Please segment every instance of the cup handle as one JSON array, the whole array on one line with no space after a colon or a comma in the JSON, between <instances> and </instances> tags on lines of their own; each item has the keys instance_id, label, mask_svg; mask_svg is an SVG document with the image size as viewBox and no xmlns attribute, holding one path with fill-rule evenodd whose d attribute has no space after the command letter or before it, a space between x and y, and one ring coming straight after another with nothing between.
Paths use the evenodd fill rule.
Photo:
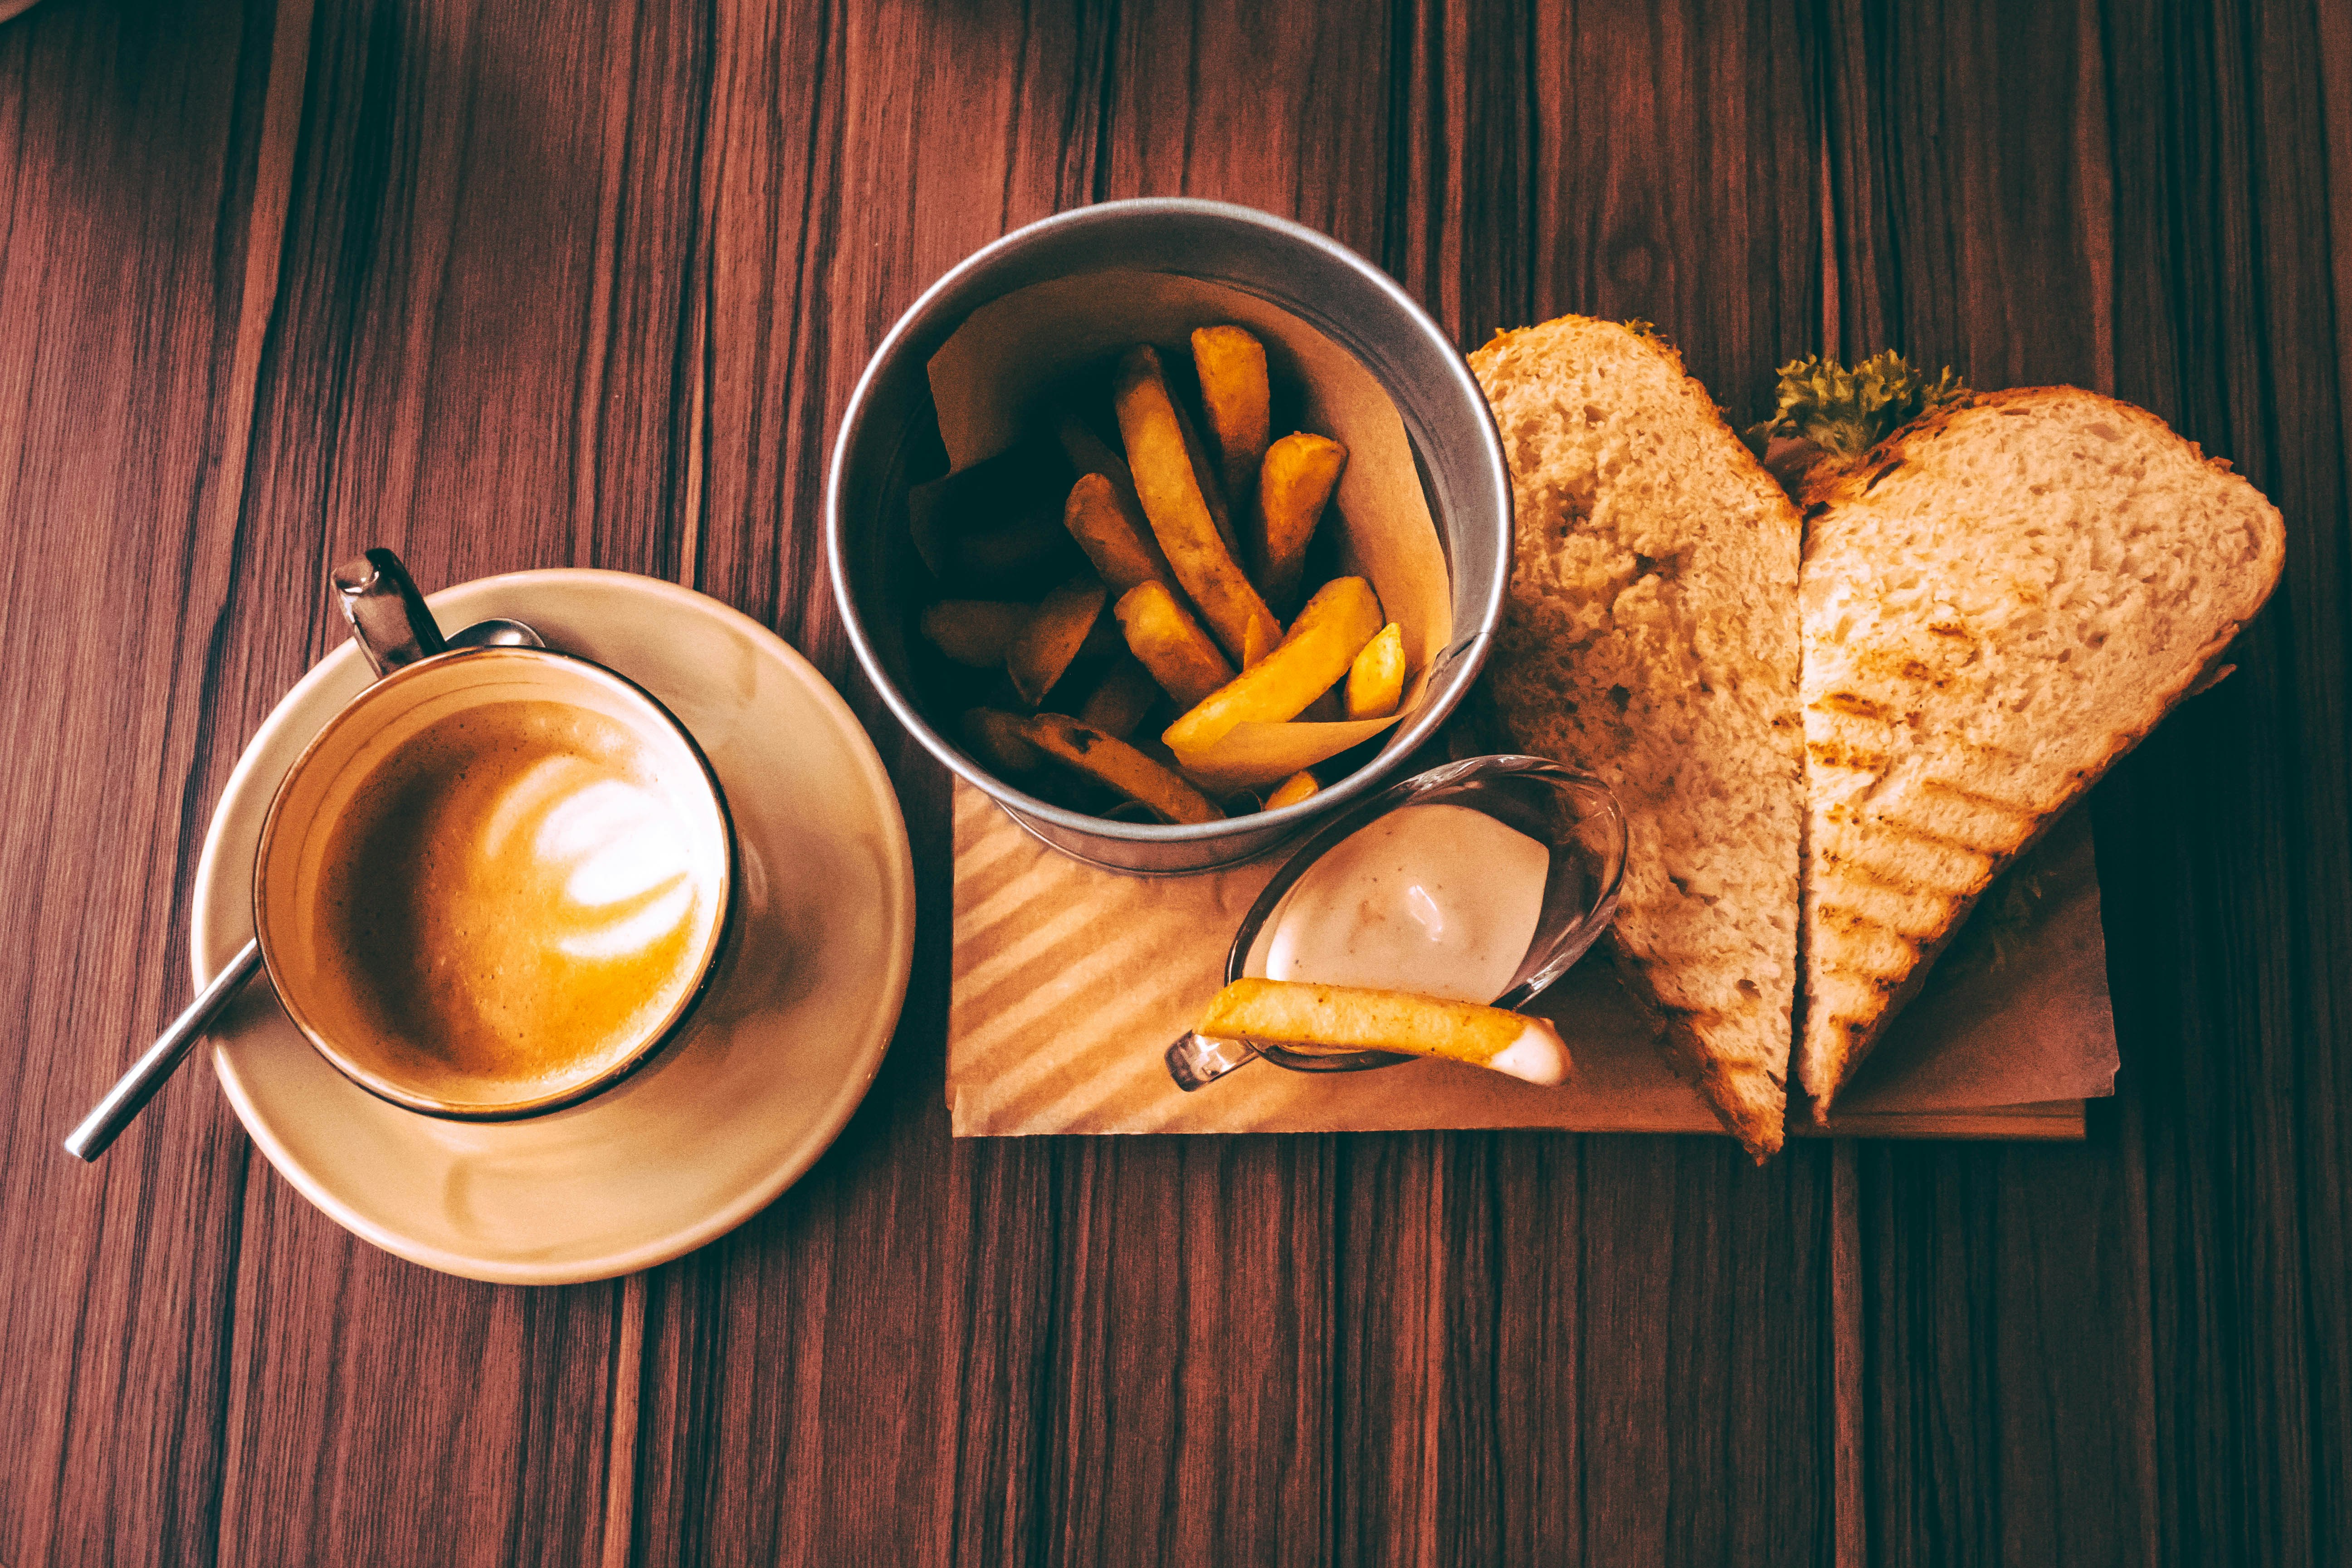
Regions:
<instances>
[{"instance_id":1,"label":"cup handle","mask_svg":"<svg viewBox=\"0 0 2352 1568\"><path fill-rule=\"evenodd\" d=\"M1258 1052L1245 1042L1188 1034L1169 1047L1164 1058L1171 1078L1184 1090L1191 1092L1258 1058Z\"/></svg>"},{"instance_id":2,"label":"cup handle","mask_svg":"<svg viewBox=\"0 0 2352 1568\"><path fill-rule=\"evenodd\" d=\"M333 568L331 578L341 606L365 657L379 678L394 669L446 651L446 645L431 612L395 552L378 546Z\"/></svg>"}]
</instances>

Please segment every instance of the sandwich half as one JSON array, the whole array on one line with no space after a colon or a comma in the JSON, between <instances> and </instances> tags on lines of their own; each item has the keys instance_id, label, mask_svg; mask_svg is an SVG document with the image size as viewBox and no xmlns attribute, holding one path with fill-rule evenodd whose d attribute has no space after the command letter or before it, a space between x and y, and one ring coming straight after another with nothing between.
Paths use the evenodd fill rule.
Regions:
<instances>
[{"instance_id":1,"label":"sandwich half","mask_svg":"<svg viewBox=\"0 0 2352 1568\"><path fill-rule=\"evenodd\" d=\"M1609 948L1631 988L1662 1019L1669 1057L1706 1095L1727 1126L1759 1160L1781 1146L1797 965L1800 837L1803 801L1798 623L1800 526L1794 507L1662 341L1618 323L1572 316L1499 336L1470 358L1493 408L1515 481L1517 563L1491 680L1497 717L1515 745L1595 773L1612 786L1628 819L1631 850Z\"/></svg>"},{"instance_id":2,"label":"sandwich half","mask_svg":"<svg viewBox=\"0 0 2352 1568\"><path fill-rule=\"evenodd\" d=\"M1804 980L1798 1072L1820 1120L1991 879L2168 710L2218 669L2224 649L2273 591L2284 557L2281 514L2252 486L2145 411L2081 389L2053 386L1969 396L1897 430L1862 459L1802 484L1803 727L1809 786L1803 890Z\"/></svg>"}]
</instances>

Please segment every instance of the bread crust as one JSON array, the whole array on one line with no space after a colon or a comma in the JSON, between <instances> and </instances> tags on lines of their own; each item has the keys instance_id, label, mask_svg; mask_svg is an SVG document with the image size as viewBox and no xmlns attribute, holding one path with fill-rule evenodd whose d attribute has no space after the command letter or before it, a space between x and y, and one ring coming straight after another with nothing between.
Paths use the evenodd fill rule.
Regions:
<instances>
[{"instance_id":1,"label":"bread crust","mask_svg":"<svg viewBox=\"0 0 2352 1568\"><path fill-rule=\"evenodd\" d=\"M2147 410L2081 388L2040 385L1975 395L1897 429L1862 458L1847 464L1818 465L1806 475L1798 490L1801 514L1807 525L1834 508L1858 500L1888 474L1932 445L1956 420L1979 411L2046 403L2092 401L2112 417L2141 426L2185 447L2203 467L2242 486L2261 503L2263 553L2240 596L2240 606L2143 705L2095 743L2086 763L2069 771L2062 787L2034 805L2036 814L2027 833L2011 848L1990 856L1986 868L1955 901L1937 928L1918 939L1918 956L1902 983L1889 990L1870 1018L1848 1022L1824 1063L1807 1054L1808 965L1801 965L1798 1009L1801 1078L1816 1123L1826 1122L1836 1096L1905 1005L1917 995L1936 961L1959 931L1987 888L2048 832L2056 820L2123 756L2147 736L2172 709L2216 678L2232 643L2273 592L2284 566L2284 523L2277 510L2221 458L2211 458ZM1811 955L1815 939L1809 900L1800 936L1801 952ZM1805 859L1806 885L1811 889L1814 862L1809 808Z\"/></svg>"}]
</instances>

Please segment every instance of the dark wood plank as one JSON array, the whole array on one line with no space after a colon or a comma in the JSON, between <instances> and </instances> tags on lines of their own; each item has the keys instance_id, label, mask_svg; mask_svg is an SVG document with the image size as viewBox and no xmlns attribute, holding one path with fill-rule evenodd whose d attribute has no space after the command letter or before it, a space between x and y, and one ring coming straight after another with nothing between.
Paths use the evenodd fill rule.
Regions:
<instances>
[{"instance_id":1,"label":"dark wood plank","mask_svg":"<svg viewBox=\"0 0 2352 1568\"><path fill-rule=\"evenodd\" d=\"M17 754L0 783L0 907L21 1030L0 1165L0 1560L1389 1562L1823 1560L1857 1528L1883 1560L2327 1561L2352 1547L2346 1020L2352 1013L2347 599L2344 197L2352 185L2352 21L2326 5L1600 6L1562 15L1490 0L1276 12L1167 2L1010 15L988 5L679 10L364 1L317 19L299 124L265 133L272 6L52 5L0 32L0 709ZM1178 190L1248 201L1327 228L1398 273L1463 340L1568 309L1655 319L1740 416L1789 354L1895 342L1991 384L2070 377L2145 402L2247 469L2289 512L2288 580L2228 684L2189 706L2097 795L2126 1079L2083 1149L1799 1148L1759 1173L1716 1141L1461 1135L951 1144L940 1102L947 794L855 679L822 576L817 520L828 439L868 347L925 282L1003 229L1085 199ZM331 637L319 575L336 553L389 542L430 582L570 561L680 576L769 619L850 690L895 769L924 873L916 992L874 1096L811 1176L741 1232L642 1281L556 1291L492 1290L414 1270L351 1240L256 1163L199 1070L97 1172L71 1168L54 1139L184 992L184 907L204 818L247 732ZM274 155L293 182L282 244L246 233Z\"/></svg>"},{"instance_id":2,"label":"dark wood plank","mask_svg":"<svg viewBox=\"0 0 2352 1568\"><path fill-rule=\"evenodd\" d=\"M1347 1140L1214 1137L1160 1150L1144 1141L1106 1140L1083 1144L1061 1195L1060 1222L1088 1240L1099 1263L1066 1279L1067 1342L1056 1347L1052 1384L1058 1411L1044 1458L1047 1557L1072 1563L1227 1560L1264 1564L1331 1561L1333 1516L1346 1517L1351 1477L1334 1455L1334 1353L1341 1342L1336 1181ZM1338 4L1269 7L1213 3L1122 5L1108 42L1095 198L1181 194L1235 201L1303 221L1379 259L1401 126L1393 110L1402 62L1380 13ZM1110 1389L1164 1390L1158 1405L1105 1402Z\"/></svg>"},{"instance_id":3,"label":"dark wood plank","mask_svg":"<svg viewBox=\"0 0 2352 1568\"><path fill-rule=\"evenodd\" d=\"M189 994L184 914L206 791L217 783L218 663L237 628L222 612L236 568L221 521L219 451L239 422L231 377L255 137L271 36L270 6L226 0L171 7L48 6L0 28L0 992L10 999L13 1026L0 1082L0 1562L187 1561L209 1554L220 1502L220 1426L248 1147L201 1070L171 1086L100 1166L83 1166L59 1149L60 1138Z\"/></svg>"},{"instance_id":4,"label":"dark wood plank","mask_svg":"<svg viewBox=\"0 0 2352 1568\"><path fill-rule=\"evenodd\" d=\"M1364 1389L1341 1434L1342 1527L1359 1526L1357 1561L1685 1562L1828 1560L1834 1451L1829 1275L1831 1148L1795 1147L1760 1172L1723 1140L1446 1134L1419 1141L1347 1140L1340 1159L1349 1201L1343 1301L1365 1303L1362 1326L1342 1321L1340 1354ZM1397 222L1404 236L1384 260L1418 282L1466 347L1507 327L1568 311L1654 320L1718 397L1734 402L1819 338L1821 298L1818 63L1807 35L1784 6L1664 5L1560 12L1495 5L1438 10L1415 26L1436 85L1402 186L1431 203ZM1406 1540L1382 1519L1391 1496L1423 1510ZM1390 1244L1391 1205L1424 1233ZM1428 1425L1426 1454L1387 1436ZM1421 1300L1436 1306L1418 1342L1407 1323Z\"/></svg>"},{"instance_id":5,"label":"dark wood plank","mask_svg":"<svg viewBox=\"0 0 2352 1568\"><path fill-rule=\"evenodd\" d=\"M2126 1068L2139 1082L2146 1143L2160 1540L2168 1561L2336 1561L2352 1547L2352 497L2343 458L2352 404L2351 272L2340 197L2352 139L2352 20L2340 6L2225 4L2200 15L2147 5L2119 11L2109 41L2116 158L2117 387L2234 464L2277 502L2289 531L2285 570L2273 604L2235 647L2239 673L2174 716L2100 797L2103 871L2117 889L2109 923Z\"/></svg>"},{"instance_id":6,"label":"dark wood plank","mask_svg":"<svg viewBox=\"0 0 2352 1568\"><path fill-rule=\"evenodd\" d=\"M240 536L239 636L221 662L240 718L226 752L308 664L341 639L321 588L324 565L371 543L392 544L428 586L530 565L593 564L662 574L676 565L688 424L672 392L686 319L685 257L692 244L698 98L709 39L668 8L524 9L458 3L325 7L317 17ZM351 1237L265 1168L243 1204L236 1334L215 1346L228 1382L220 1554L226 1561L588 1561L600 1548L610 1461L608 1413L637 1380L623 1285L529 1291L459 1281L399 1262Z\"/></svg>"},{"instance_id":7,"label":"dark wood plank","mask_svg":"<svg viewBox=\"0 0 2352 1568\"><path fill-rule=\"evenodd\" d=\"M1871 1552L1876 1560L2144 1562L2154 1550L2155 1484L2143 1156L2123 1110L2095 1106L2086 1144L2073 1148L1862 1145L1857 1172L1864 1263L1864 1489ZM1902 11L1839 7L1831 74L1840 84L1829 134L1837 192L1840 342L1850 355L1894 345L1931 364L1950 362L1983 387L2065 380L2105 389L2113 381L2112 245L2106 112L2098 16L2088 7L1951 6ZM2119 853L2102 834L2102 868ZM2110 967L2127 961L2111 934ZM2128 1045L2123 1096L2134 1094Z\"/></svg>"},{"instance_id":8,"label":"dark wood plank","mask_svg":"<svg viewBox=\"0 0 2352 1568\"><path fill-rule=\"evenodd\" d=\"M946 782L854 675L823 571L821 499L832 433L870 347L930 279L1005 228L1087 198L1105 24L1045 16L1020 27L966 6L814 10L719 6L700 173L688 363L696 370L688 580L772 623L848 692L892 768L906 811L919 875L917 974L899 1030L871 1094L835 1147L778 1204L734 1237L649 1277L632 1532L640 1563L1027 1561L1044 1527L1048 1354L1065 1342L1055 1284L1064 1267L1060 1152L1049 1144L951 1145L943 1100L949 836Z\"/></svg>"},{"instance_id":9,"label":"dark wood plank","mask_svg":"<svg viewBox=\"0 0 2352 1568\"><path fill-rule=\"evenodd\" d=\"M1175 1145L949 1145L940 1093L945 971L946 788L854 679L849 684L898 772L925 878L916 993L873 1100L811 1177L741 1236L655 1279L636 1539L646 1560L902 1560L1197 1556L1218 1542L1247 1542L1255 1557L1318 1558L1323 1539L1320 1246L1316 1157L1274 1139ZM847 661L818 571L817 500L831 426L871 343L929 279L1001 230L1108 191L1113 153L1097 151L1112 31L1100 16L1017 33L953 12L784 22L748 7L720 24L738 72L721 72L711 132L709 390L701 582L774 622L837 677ZM751 1331L773 1301L814 1308L791 1330ZM1201 1329L1212 1321L1263 1350L1210 1354ZM1296 1458L1262 1474L1236 1475L1234 1456L1278 1450Z\"/></svg>"},{"instance_id":10,"label":"dark wood plank","mask_svg":"<svg viewBox=\"0 0 2352 1568\"><path fill-rule=\"evenodd\" d=\"M1475 1558L1488 1542L1586 1547L1576 1491L1523 1486L1525 1444L1549 1476L1598 1456L1597 1556L1662 1546L1685 1555L1822 1537L1828 1474L1825 1355L1778 1358L1787 1377L1740 1384L1734 1368L1822 1320L1768 1258L1811 1268L1824 1244L1826 1149L1757 1177L1712 1143L1583 1149L1607 1176L1519 1259L1536 1296L1484 1319L1496 1227L1574 1144L1540 1139L1498 1180L1478 1139L1236 1140L961 1148L939 1156L937 1018L915 1012L844 1146L760 1223L656 1280L636 1532L648 1558L838 1557L893 1538L900 1553L1137 1560L1223 1549L1249 1560ZM1399 210L1399 188L1440 189L1432 171L1460 144L1414 133L1425 109L1398 74L1451 19L1262 18L1142 8L1041 44L966 34L954 17L837 19L810 36L722 20L722 57L761 63L720 71L708 225L713 242L701 579L756 606L837 669L831 607L806 591L821 441L864 353L899 302L998 228L1087 196L1189 190L1290 211L1437 283L1471 247L1461 216ZM1780 234L1773 204L1813 210L1806 57L1783 27L1758 102L1735 97L1718 126L1778 123L1796 153L1753 178L1726 255L1785 245L1809 279L1817 229ZM1750 344L1754 316L1695 269L1647 291L1541 289L1541 305L1692 317L1696 361L1748 355L1758 375L1812 332L1799 320ZM1630 1334L1671 1284L1695 1330L1647 1335L1644 1353L1580 1358L1561 1349L1587 1251L1600 1255L1603 1321ZM1618 1429L1738 1383L1740 1415L1717 1436L1624 1451ZM1760 8L1753 28L1663 25L1669 59L1735 78L1777 24ZM1507 84L1530 124L1561 80L1609 60L1612 37L1572 58L1562 33L1541 80ZM902 123L906 89L867 90L886 37L891 81L929 82L953 48L962 90ZM919 845L942 839L934 773L890 737ZM1690 226L1719 146L1675 153L1676 220ZM1450 112L1485 123L1490 82L1452 79ZM1203 1354L1192 1320L1211 1298L1210 1321L1247 1352ZM1607 114L1593 100L1585 127L1550 125L1549 151L1573 150ZM1663 111L1662 142L1715 100L1692 91ZM743 120L809 138L764 160ZM891 185L879 158L914 181L877 213L856 198ZM926 942L916 992L937 994L945 956ZM814 291L807 256L856 258ZM1524 301L1482 303L1496 323L1537 309L1532 283ZM1676 1508L1636 1506L1664 1468ZM961 1343L952 1359L908 1326L912 1317ZM1561 215L1588 198L1571 184L1545 198ZM1000 1297L1003 1315L971 1319L975 1290Z\"/></svg>"},{"instance_id":11,"label":"dark wood plank","mask_svg":"<svg viewBox=\"0 0 2352 1568\"><path fill-rule=\"evenodd\" d=\"M2290 560L2279 600L2239 644L2240 675L2178 713L2094 795L2124 1074L2083 1149L1864 1149L1871 1540L1887 1560L2145 1562L2326 1560L2346 1539L2345 1252L2347 917L2342 337L2288 322L2333 321L2323 136L2345 137L2323 117L2317 12L2011 6L1852 16L1838 147L1850 353L1891 342L1967 371L1979 385L2070 379L2144 403L2246 470L2287 512ZM2346 57L2340 16L2328 29L2338 68Z\"/></svg>"}]
</instances>

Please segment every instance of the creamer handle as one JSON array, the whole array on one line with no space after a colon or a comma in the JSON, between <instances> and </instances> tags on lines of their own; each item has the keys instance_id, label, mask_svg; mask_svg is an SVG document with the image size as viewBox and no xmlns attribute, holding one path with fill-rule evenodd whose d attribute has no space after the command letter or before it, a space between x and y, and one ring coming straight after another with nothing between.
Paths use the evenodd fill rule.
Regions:
<instances>
[{"instance_id":1,"label":"creamer handle","mask_svg":"<svg viewBox=\"0 0 2352 1568\"><path fill-rule=\"evenodd\" d=\"M1257 1058L1258 1052L1245 1042L1215 1038L1189 1033L1167 1048L1165 1061L1171 1077L1185 1091L1192 1091Z\"/></svg>"}]
</instances>

